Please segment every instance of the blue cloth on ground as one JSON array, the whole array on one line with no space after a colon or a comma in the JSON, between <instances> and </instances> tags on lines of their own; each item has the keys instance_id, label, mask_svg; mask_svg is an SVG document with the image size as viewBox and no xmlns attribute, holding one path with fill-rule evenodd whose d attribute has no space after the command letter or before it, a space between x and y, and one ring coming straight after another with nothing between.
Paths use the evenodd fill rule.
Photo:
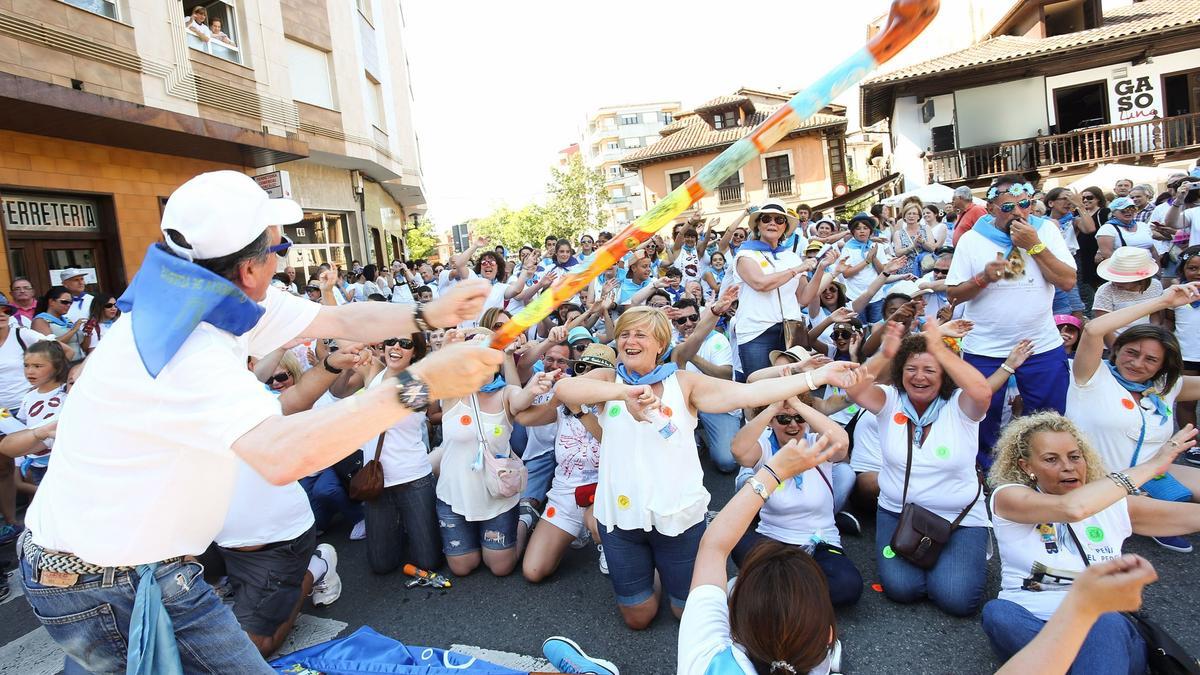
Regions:
<instances>
[{"instance_id":1,"label":"blue cloth on ground","mask_svg":"<svg viewBox=\"0 0 1200 675\"><path fill-rule=\"evenodd\" d=\"M519 671L503 667L465 655L441 649L407 646L398 641L380 634L369 627L363 626L347 637L333 640L309 647L275 659L269 663L278 673L297 674L322 673L326 675L356 675L366 673L383 673L409 675L456 675L464 672L473 675L524 675L524 671Z\"/></svg>"}]
</instances>

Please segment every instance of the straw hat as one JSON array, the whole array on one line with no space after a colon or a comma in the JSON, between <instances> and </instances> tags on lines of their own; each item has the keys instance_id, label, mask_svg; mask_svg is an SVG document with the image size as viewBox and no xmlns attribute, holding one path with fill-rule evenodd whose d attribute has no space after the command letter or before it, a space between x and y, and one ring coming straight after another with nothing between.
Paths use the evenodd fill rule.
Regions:
<instances>
[{"instance_id":1,"label":"straw hat","mask_svg":"<svg viewBox=\"0 0 1200 675\"><path fill-rule=\"evenodd\" d=\"M799 363L815 355L814 353L810 352L802 346L797 345L785 350L772 350L769 354L769 361L773 364L779 356L784 356L794 363Z\"/></svg>"},{"instance_id":2,"label":"straw hat","mask_svg":"<svg viewBox=\"0 0 1200 675\"><path fill-rule=\"evenodd\" d=\"M1097 273L1101 278L1114 282L1131 282L1143 280L1152 277L1158 273L1160 267L1153 259L1149 251L1143 248L1130 246L1124 246L1116 249L1111 257L1101 262L1097 267Z\"/></svg>"}]
</instances>

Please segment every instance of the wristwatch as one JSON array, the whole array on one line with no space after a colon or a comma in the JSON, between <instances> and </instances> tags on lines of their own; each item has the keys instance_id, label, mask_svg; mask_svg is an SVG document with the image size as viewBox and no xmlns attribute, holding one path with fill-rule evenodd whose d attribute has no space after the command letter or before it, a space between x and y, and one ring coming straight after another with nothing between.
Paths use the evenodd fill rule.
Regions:
<instances>
[{"instance_id":1,"label":"wristwatch","mask_svg":"<svg viewBox=\"0 0 1200 675\"><path fill-rule=\"evenodd\" d=\"M414 323L418 330L422 332L428 332L432 330L431 326L427 321L425 314L425 303L417 302L414 309L413 316Z\"/></svg>"},{"instance_id":2,"label":"wristwatch","mask_svg":"<svg viewBox=\"0 0 1200 675\"><path fill-rule=\"evenodd\" d=\"M343 369L335 368L330 365L329 360L328 354L323 360L323 366L326 371L332 374L339 375L343 372Z\"/></svg>"},{"instance_id":3,"label":"wristwatch","mask_svg":"<svg viewBox=\"0 0 1200 675\"><path fill-rule=\"evenodd\" d=\"M397 377L397 393L399 401L404 407L415 412L422 412L426 410L430 401L428 385L406 370L400 372Z\"/></svg>"},{"instance_id":4,"label":"wristwatch","mask_svg":"<svg viewBox=\"0 0 1200 675\"><path fill-rule=\"evenodd\" d=\"M588 414L594 413L598 411L599 406L595 406L587 404L581 404L579 413L573 413L573 416L577 418L581 418Z\"/></svg>"},{"instance_id":5,"label":"wristwatch","mask_svg":"<svg viewBox=\"0 0 1200 675\"><path fill-rule=\"evenodd\" d=\"M746 484L750 486L753 491L766 502L770 495L768 490L764 484L752 476L747 479Z\"/></svg>"}]
</instances>

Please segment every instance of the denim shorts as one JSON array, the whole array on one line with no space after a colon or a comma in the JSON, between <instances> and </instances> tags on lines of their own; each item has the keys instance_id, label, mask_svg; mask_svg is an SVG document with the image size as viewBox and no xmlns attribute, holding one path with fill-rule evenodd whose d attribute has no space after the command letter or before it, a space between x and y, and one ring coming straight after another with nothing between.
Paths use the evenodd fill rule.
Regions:
<instances>
[{"instance_id":1,"label":"denim shorts","mask_svg":"<svg viewBox=\"0 0 1200 675\"><path fill-rule=\"evenodd\" d=\"M603 525L599 527L610 578L618 604L622 606L635 606L654 596L654 572L658 571L662 585L672 605L682 609L685 605L692 579L694 565L699 544L707 523L703 520L677 536L667 536L654 531L614 529L610 531Z\"/></svg>"},{"instance_id":2,"label":"denim shorts","mask_svg":"<svg viewBox=\"0 0 1200 675\"><path fill-rule=\"evenodd\" d=\"M486 549L499 551L511 549L516 545L517 535L517 506L492 518L482 521L469 521L463 516L454 512L451 506L439 499L436 504L436 510L442 542L443 552L446 556L460 556L479 550L481 546Z\"/></svg>"}]
</instances>

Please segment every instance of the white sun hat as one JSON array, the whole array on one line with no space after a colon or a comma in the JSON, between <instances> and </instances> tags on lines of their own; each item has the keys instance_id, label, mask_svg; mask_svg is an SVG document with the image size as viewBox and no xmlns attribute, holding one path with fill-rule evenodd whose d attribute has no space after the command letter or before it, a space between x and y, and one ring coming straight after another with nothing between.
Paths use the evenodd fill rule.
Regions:
<instances>
[{"instance_id":1,"label":"white sun hat","mask_svg":"<svg viewBox=\"0 0 1200 675\"><path fill-rule=\"evenodd\" d=\"M1124 246L1116 249L1112 256L1098 264L1097 273L1100 277L1112 282L1130 282L1143 280L1151 277L1158 273L1160 267L1153 259L1149 251L1143 248L1130 246Z\"/></svg>"}]
</instances>

